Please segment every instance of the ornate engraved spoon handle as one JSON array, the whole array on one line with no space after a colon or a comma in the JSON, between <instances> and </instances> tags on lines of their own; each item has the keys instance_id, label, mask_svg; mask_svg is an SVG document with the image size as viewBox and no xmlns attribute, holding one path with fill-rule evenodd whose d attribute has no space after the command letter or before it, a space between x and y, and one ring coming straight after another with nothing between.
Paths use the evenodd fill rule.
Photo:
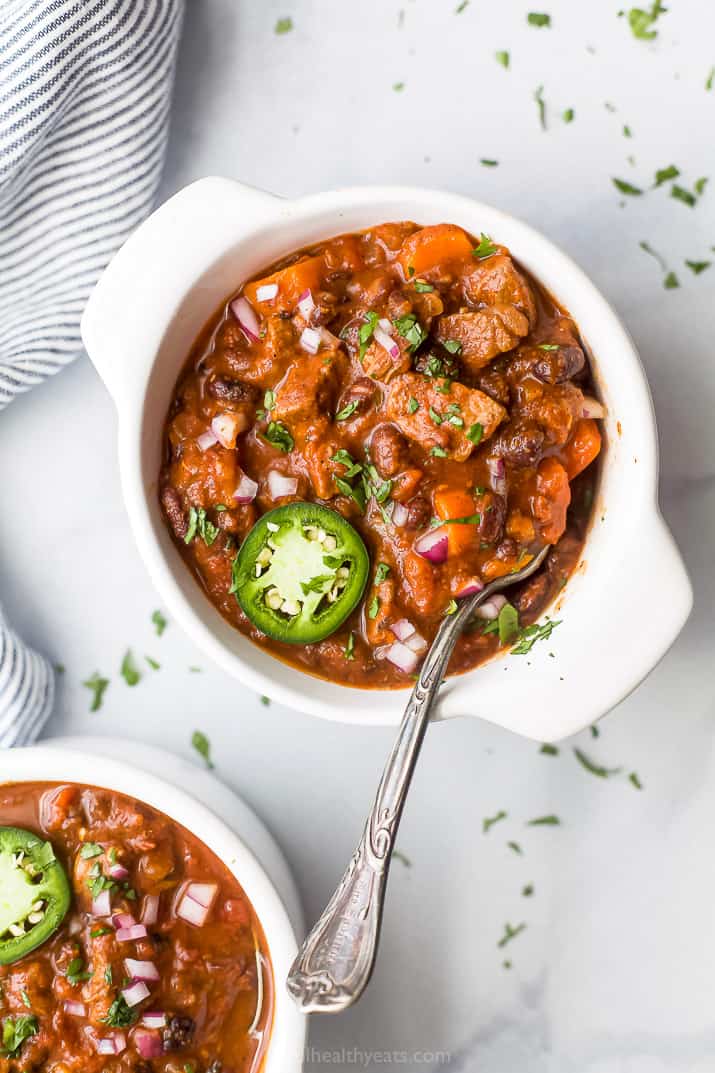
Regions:
<instances>
[{"instance_id":1,"label":"ornate engraved spoon handle","mask_svg":"<svg viewBox=\"0 0 715 1073\"><path fill-rule=\"evenodd\" d=\"M454 646L466 622L478 606L497 591L530 575L542 563L547 548L524 571L496 581L476 595L462 601L456 613L443 620L414 687L361 838L349 865L325 910L305 941L291 968L287 982L288 991L305 1012L340 1012L357 1000L369 981L376 957L389 864L402 811L432 710Z\"/></svg>"}]
</instances>

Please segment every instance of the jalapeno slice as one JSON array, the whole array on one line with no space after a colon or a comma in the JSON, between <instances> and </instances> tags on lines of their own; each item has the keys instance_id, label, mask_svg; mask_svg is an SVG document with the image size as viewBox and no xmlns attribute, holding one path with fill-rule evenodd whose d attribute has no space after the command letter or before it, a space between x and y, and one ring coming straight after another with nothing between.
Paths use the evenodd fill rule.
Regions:
<instances>
[{"instance_id":1,"label":"jalapeno slice","mask_svg":"<svg viewBox=\"0 0 715 1073\"><path fill-rule=\"evenodd\" d=\"M70 905L70 887L63 867L56 859L52 845L32 832L13 827L0 827L0 964L11 964L33 951L55 932L61 923Z\"/></svg>"},{"instance_id":2,"label":"jalapeno slice","mask_svg":"<svg viewBox=\"0 0 715 1073\"><path fill-rule=\"evenodd\" d=\"M307 502L296 502L275 509L263 515L253 527L238 553L234 566L234 592L243 611L258 629L271 638L294 644L308 644L320 641L334 632L354 609L363 594L369 571L369 557L361 537L340 514L323 506Z\"/></svg>"}]
</instances>

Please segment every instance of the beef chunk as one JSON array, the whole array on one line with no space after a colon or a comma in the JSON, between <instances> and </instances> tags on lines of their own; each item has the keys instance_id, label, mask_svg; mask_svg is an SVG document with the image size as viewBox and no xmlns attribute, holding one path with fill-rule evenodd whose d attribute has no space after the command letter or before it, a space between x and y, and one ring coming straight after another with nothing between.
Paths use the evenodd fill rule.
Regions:
<instances>
[{"instance_id":1,"label":"beef chunk","mask_svg":"<svg viewBox=\"0 0 715 1073\"><path fill-rule=\"evenodd\" d=\"M481 426L481 439L488 440L505 416L505 410L500 405L478 390L470 389L456 382L448 385L448 391L437 390L443 385L418 374L406 373L394 379L389 391L386 407L387 414L407 437L428 451L446 452L446 456L461 462L468 458L474 448L477 435L476 425Z\"/></svg>"},{"instance_id":2,"label":"beef chunk","mask_svg":"<svg viewBox=\"0 0 715 1073\"><path fill-rule=\"evenodd\" d=\"M366 373L371 377L386 383L396 376L410 369L412 365L412 356L410 345L406 339L395 332L391 337L399 352L395 357L380 343L373 338L370 343L362 359L362 366Z\"/></svg>"},{"instance_id":3,"label":"beef chunk","mask_svg":"<svg viewBox=\"0 0 715 1073\"><path fill-rule=\"evenodd\" d=\"M393 424L381 424L373 431L370 441L370 456L380 475L384 478L394 477L401 470L407 467L409 460L409 446L404 436Z\"/></svg>"},{"instance_id":4,"label":"beef chunk","mask_svg":"<svg viewBox=\"0 0 715 1073\"><path fill-rule=\"evenodd\" d=\"M291 421L300 420L309 420L318 414L325 415L333 412L341 375L344 370L345 357L338 351L320 351L315 355L305 355L291 364L286 375L275 390L275 404L271 415L274 419Z\"/></svg>"},{"instance_id":5,"label":"beef chunk","mask_svg":"<svg viewBox=\"0 0 715 1073\"><path fill-rule=\"evenodd\" d=\"M170 485L165 485L161 491L161 503L167 518L174 534L177 539L183 540L188 530L188 523L186 515L182 505L181 495Z\"/></svg>"},{"instance_id":6,"label":"beef chunk","mask_svg":"<svg viewBox=\"0 0 715 1073\"><path fill-rule=\"evenodd\" d=\"M532 359L531 370L534 375L544 382L551 384L557 384L571 379L578 375L585 367L585 356L580 346L559 346L553 350L543 350L538 347L528 348L529 355Z\"/></svg>"},{"instance_id":7,"label":"beef chunk","mask_svg":"<svg viewBox=\"0 0 715 1073\"><path fill-rule=\"evenodd\" d=\"M476 373L499 354L512 350L529 331L529 322L526 316L514 306L498 306L473 312L462 312L440 317L437 322L436 335L441 342L455 341L461 344L460 356L463 364L469 372Z\"/></svg>"},{"instance_id":8,"label":"beef chunk","mask_svg":"<svg viewBox=\"0 0 715 1073\"><path fill-rule=\"evenodd\" d=\"M504 252L478 261L474 269L463 281L465 298L471 307L477 309L487 306L497 309L512 308L522 314L527 324L527 329L520 334L526 335L536 322L536 305L530 285L515 265L511 257Z\"/></svg>"}]
</instances>

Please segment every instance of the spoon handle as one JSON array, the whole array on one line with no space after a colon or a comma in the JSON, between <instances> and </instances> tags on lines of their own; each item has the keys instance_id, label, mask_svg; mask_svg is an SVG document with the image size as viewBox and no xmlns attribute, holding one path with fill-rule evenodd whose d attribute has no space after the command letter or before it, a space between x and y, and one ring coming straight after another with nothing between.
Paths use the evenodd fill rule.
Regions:
<instances>
[{"instance_id":1,"label":"spoon handle","mask_svg":"<svg viewBox=\"0 0 715 1073\"><path fill-rule=\"evenodd\" d=\"M296 957L287 980L288 991L305 1012L340 1012L357 1000L369 981L377 951L389 865L404 804L432 710L452 652L465 620L472 612L477 600L473 598L464 601L455 614L443 620L412 692L360 841L336 891Z\"/></svg>"}]
</instances>

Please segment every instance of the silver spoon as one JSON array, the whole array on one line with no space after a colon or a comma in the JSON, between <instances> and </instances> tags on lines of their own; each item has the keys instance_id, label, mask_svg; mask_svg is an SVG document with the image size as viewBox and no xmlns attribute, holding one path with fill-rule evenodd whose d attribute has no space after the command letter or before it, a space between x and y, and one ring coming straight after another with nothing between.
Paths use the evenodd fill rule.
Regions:
<instances>
[{"instance_id":1,"label":"silver spoon","mask_svg":"<svg viewBox=\"0 0 715 1073\"><path fill-rule=\"evenodd\" d=\"M336 890L320 918L306 939L291 968L287 981L288 992L306 1013L337 1013L354 1004L368 984L376 959L389 866L401 815L424 737L453 648L464 627L478 606L495 594L528 578L540 567L549 549L548 545L521 571L496 579L478 593L462 600L456 613L443 620L423 663L418 680L413 689L360 842Z\"/></svg>"}]
</instances>

